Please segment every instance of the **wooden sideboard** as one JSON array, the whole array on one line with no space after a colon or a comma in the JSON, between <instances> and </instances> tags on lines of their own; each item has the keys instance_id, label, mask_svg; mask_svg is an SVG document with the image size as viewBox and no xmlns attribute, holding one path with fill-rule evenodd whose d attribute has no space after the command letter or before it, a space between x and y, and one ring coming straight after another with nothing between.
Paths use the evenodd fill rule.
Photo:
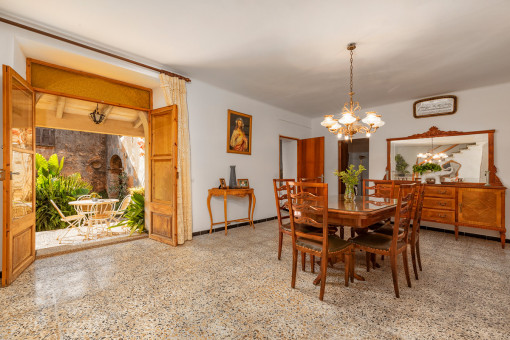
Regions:
<instances>
[{"instance_id":1,"label":"wooden sideboard","mask_svg":"<svg viewBox=\"0 0 510 340\"><path fill-rule=\"evenodd\" d=\"M449 183L445 184L426 184L422 215L422 221L427 221L455 225L455 236L458 240L459 226L476 228L499 231L502 247L505 247L506 232L505 221L505 200L506 188L503 186L487 186L480 184ZM408 181L401 181L395 180L395 198L398 193L399 185L403 183L411 183Z\"/></svg>"}]
</instances>

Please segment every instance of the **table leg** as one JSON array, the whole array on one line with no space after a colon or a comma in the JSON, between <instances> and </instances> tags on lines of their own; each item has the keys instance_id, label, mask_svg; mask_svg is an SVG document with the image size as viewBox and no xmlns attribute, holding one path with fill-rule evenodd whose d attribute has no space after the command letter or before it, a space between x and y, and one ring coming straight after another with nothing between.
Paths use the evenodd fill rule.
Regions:
<instances>
[{"instance_id":1,"label":"table leg","mask_svg":"<svg viewBox=\"0 0 510 340\"><path fill-rule=\"evenodd\" d=\"M228 194L224 193L224 209L225 225L225 235L227 235L227 228L228 224L227 219L227 195Z\"/></svg>"},{"instance_id":2,"label":"table leg","mask_svg":"<svg viewBox=\"0 0 510 340\"><path fill-rule=\"evenodd\" d=\"M211 223L210 230L210 234L212 233L213 223L213 218L212 213L211 206L210 204L212 195L210 194L209 193L207 200L207 204L210 217Z\"/></svg>"},{"instance_id":3,"label":"table leg","mask_svg":"<svg viewBox=\"0 0 510 340\"><path fill-rule=\"evenodd\" d=\"M352 265L351 270L351 276L356 279L360 281L365 281L365 278L362 276L354 272L354 262L350 265ZM321 281L321 274L319 271L319 273L313 282L314 285L319 285ZM345 263L345 254L343 257L344 265ZM353 260L355 255L353 251L352 258L353 258ZM331 257L330 259L331 263L333 260ZM333 263L331 264L333 267ZM337 263L338 262L333 262L335 263Z\"/></svg>"}]
</instances>

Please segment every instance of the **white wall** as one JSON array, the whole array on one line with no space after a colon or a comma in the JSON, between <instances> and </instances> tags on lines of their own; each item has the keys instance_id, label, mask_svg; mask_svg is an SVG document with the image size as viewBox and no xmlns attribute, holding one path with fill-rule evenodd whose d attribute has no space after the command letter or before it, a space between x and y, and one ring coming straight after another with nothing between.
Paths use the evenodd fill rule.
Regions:
<instances>
[{"instance_id":1,"label":"white wall","mask_svg":"<svg viewBox=\"0 0 510 340\"><path fill-rule=\"evenodd\" d=\"M451 93L458 97L458 110L456 114L429 118L415 119L412 113L413 100L375 107L363 107L361 111L377 111L387 124L370 137L370 178L382 179L385 174L386 162L386 138L402 137L427 131L431 126L437 126L440 130L473 131L495 129L495 164L498 170L497 174L504 186L510 185L510 160L508 156L510 141L510 109L507 99L510 92L510 83L496 85ZM327 175L337 167L337 139L319 124L322 118L317 118L312 121L312 133L314 137L326 135L325 147L326 153L325 165L326 178L333 192L337 186L336 178ZM498 232L462 227L459 230L499 237ZM510 212L510 200L506 199L506 215ZM433 226L449 229L454 227L438 224ZM426 225L433 225L428 221ZM509 239L510 233L506 233Z\"/></svg>"},{"instance_id":2,"label":"white wall","mask_svg":"<svg viewBox=\"0 0 510 340\"><path fill-rule=\"evenodd\" d=\"M206 201L208 189L219 186L219 178L229 179L230 165L236 165L237 178L249 178L250 186L255 189L255 194L257 199L254 218L259 219L276 216L272 178L278 178L279 162L279 135L300 138L307 138L311 136L310 119L295 114L204 83L193 79L187 86L190 132L193 218L193 231L209 230L210 224ZM252 116L252 155L226 153L227 133L227 112L229 108ZM228 219L239 219L247 216L248 199L231 198L228 202ZM213 198L211 205L215 222L223 220L223 198Z\"/></svg>"}]
</instances>

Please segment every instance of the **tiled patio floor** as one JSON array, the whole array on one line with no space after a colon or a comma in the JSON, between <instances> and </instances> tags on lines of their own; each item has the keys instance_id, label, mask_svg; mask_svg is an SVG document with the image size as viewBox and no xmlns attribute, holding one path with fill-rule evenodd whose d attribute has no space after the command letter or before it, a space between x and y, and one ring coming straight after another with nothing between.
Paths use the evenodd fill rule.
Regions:
<instances>
[{"instance_id":1,"label":"tiled patio floor","mask_svg":"<svg viewBox=\"0 0 510 340\"><path fill-rule=\"evenodd\" d=\"M79 233L78 229L74 228L70 230L62 241L57 240L57 237L63 235L65 229L36 232L36 257L43 257L80 250L106 245L127 241L128 240L142 238L148 236L145 234L140 235L135 233L131 236L119 227L111 228L109 235L101 235L95 238L87 240L86 239L83 234L84 230L82 229Z\"/></svg>"}]
</instances>

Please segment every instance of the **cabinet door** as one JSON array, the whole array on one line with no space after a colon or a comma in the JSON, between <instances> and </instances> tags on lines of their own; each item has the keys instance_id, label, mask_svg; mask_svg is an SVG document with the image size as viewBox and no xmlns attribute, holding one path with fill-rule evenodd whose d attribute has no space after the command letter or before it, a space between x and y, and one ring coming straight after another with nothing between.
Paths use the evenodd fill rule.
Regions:
<instances>
[{"instance_id":1,"label":"cabinet door","mask_svg":"<svg viewBox=\"0 0 510 340\"><path fill-rule=\"evenodd\" d=\"M458 222L461 223L477 225L489 227L501 227L502 213L502 199L504 192L500 190L487 189L483 188L459 188L458 204Z\"/></svg>"}]
</instances>

